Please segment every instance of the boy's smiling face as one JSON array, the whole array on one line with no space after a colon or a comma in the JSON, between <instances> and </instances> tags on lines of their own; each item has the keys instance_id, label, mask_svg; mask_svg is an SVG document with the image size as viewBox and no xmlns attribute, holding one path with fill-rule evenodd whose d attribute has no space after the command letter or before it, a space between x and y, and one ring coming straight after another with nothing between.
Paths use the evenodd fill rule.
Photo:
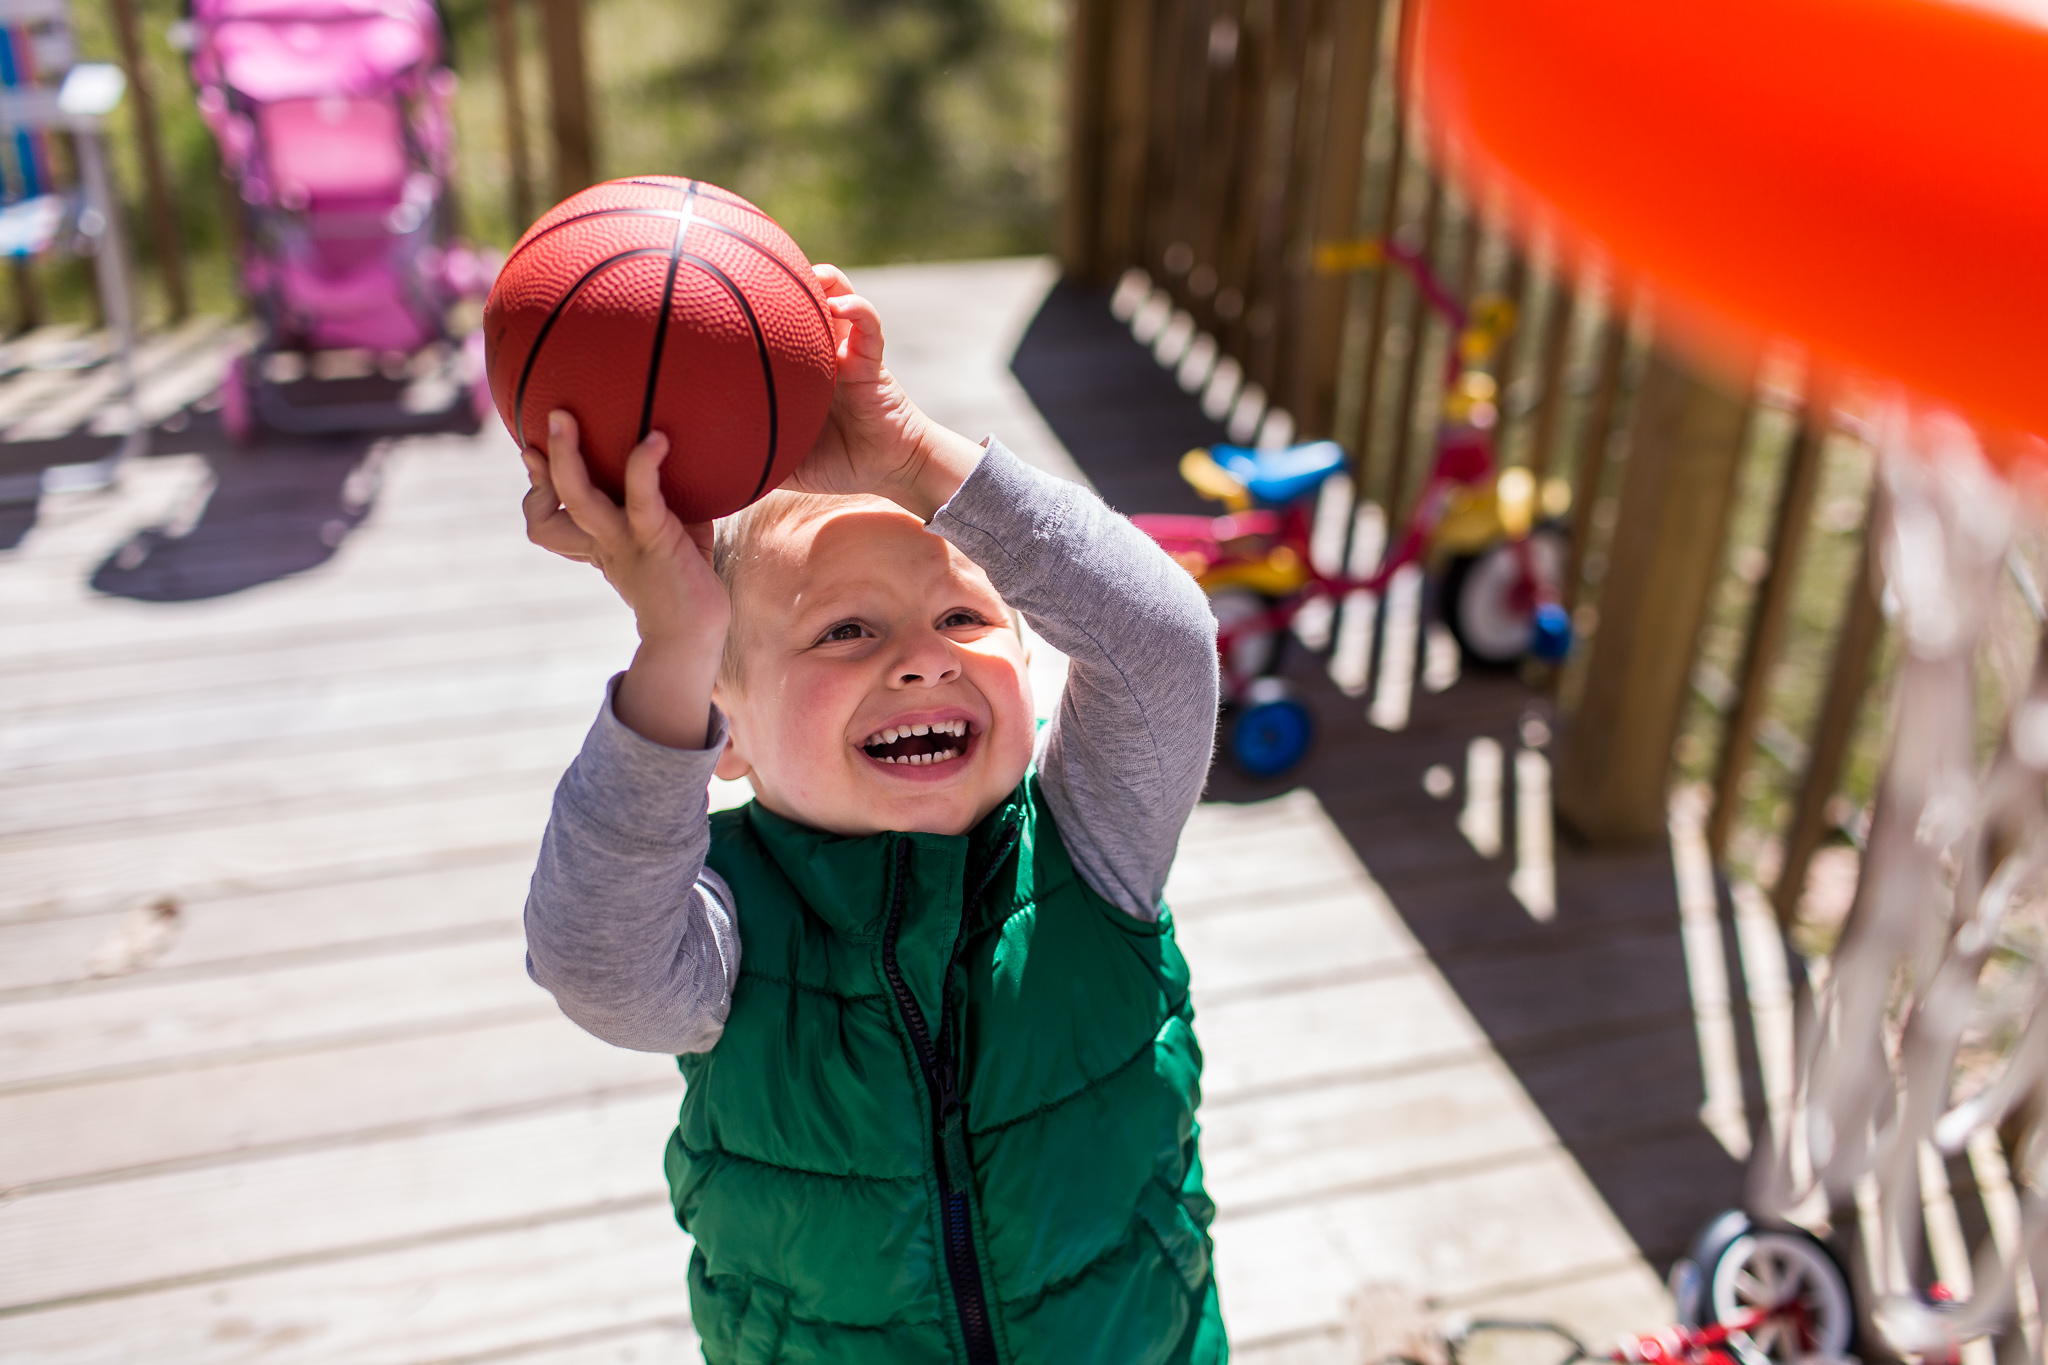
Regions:
<instances>
[{"instance_id":1,"label":"boy's smiling face","mask_svg":"<svg viewBox=\"0 0 2048 1365\"><path fill-rule=\"evenodd\" d=\"M1003 603L979 568L912 515L880 499L859 498L824 513L766 528L736 587L737 678L720 682L715 698L731 722L731 745L717 767L720 777L747 776L768 809L815 828L849 836L891 831L963 834L1014 790L1029 765L1036 728L1023 648Z\"/></svg>"}]
</instances>

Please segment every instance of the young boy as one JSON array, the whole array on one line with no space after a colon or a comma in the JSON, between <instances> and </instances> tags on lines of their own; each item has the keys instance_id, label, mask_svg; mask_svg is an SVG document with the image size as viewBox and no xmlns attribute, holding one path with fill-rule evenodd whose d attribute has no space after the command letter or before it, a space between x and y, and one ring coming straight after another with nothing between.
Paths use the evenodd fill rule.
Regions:
<instances>
[{"instance_id":1,"label":"young boy","mask_svg":"<svg viewBox=\"0 0 2048 1365\"><path fill-rule=\"evenodd\" d=\"M679 1221L696 1239L689 1274L693 1319L710 1363L1207 1365L1225 1360L1194 1121L1201 1070L1185 967L1160 898L1178 836L1207 775L1217 694L1214 621L1190 576L1090 493L927 421L885 370L876 312L833 267L818 268L842 335L831 420L784 490L711 528L679 524L656 487L667 442L655 433L629 456L623 509L590 485L567 414L551 417L548 452L529 450L528 534L542 547L597 564L635 613L641 644L559 787L526 911L530 972L578 1025L621 1047L677 1054L688 1087L665 1161ZM1039 735L1014 609L1073 661L1059 711ZM751 779L755 801L707 817L712 773Z\"/></svg>"}]
</instances>

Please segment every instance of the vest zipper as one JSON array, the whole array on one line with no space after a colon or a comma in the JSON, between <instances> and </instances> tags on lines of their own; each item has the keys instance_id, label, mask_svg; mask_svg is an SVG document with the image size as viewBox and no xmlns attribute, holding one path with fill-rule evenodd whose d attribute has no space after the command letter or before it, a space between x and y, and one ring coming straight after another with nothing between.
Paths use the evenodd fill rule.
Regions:
<instances>
[{"instance_id":1,"label":"vest zipper","mask_svg":"<svg viewBox=\"0 0 2048 1365\"><path fill-rule=\"evenodd\" d=\"M895 952L908 886L911 845L898 841L890 905L882 946L883 968L934 1101L935 1147L939 1158L944 1254L970 1365L997 1365L998 1357L971 1228L968 1191L972 1180L964 1138L964 1119L955 1068L947 1045L950 1021L943 1007L939 1045L935 1046L922 1013L902 977ZM976 890L963 905L960 931L941 977L942 997L950 987L951 970L966 943L969 912L997 868L1005 861L1018 830L1012 826Z\"/></svg>"}]
</instances>

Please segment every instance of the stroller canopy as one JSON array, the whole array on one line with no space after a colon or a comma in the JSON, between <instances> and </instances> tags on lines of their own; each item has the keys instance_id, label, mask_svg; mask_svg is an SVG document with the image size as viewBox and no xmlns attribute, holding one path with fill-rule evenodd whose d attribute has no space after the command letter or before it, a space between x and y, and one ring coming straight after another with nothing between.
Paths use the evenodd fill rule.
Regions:
<instances>
[{"instance_id":1,"label":"stroller canopy","mask_svg":"<svg viewBox=\"0 0 2048 1365\"><path fill-rule=\"evenodd\" d=\"M288 100L387 93L440 60L440 28L431 0L196 0L192 13L198 40L194 55L195 74L202 84L221 86L259 104Z\"/></svg>"}]
</instances>

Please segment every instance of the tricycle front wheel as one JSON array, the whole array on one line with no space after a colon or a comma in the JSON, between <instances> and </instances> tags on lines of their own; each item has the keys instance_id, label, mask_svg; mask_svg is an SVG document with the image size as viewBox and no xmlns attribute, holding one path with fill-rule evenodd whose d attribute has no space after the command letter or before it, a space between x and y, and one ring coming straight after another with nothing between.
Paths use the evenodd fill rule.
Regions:
<instances>
[{"instance_id":1,"label":"tricycle front wheel","mask_svg":"<svg viewBox=\"0 0 2048 1365\"><path fill-rule=\"evenodd\" d=\"M1312 715L1285 680L1275 677L1258 678L1247 688L1229 732L1227 746L1234 763L1250 777L1265 779L1279 777L1296 766L1305 757L1313 738L1314 724Z\"/></svg>"}]
</instances>

